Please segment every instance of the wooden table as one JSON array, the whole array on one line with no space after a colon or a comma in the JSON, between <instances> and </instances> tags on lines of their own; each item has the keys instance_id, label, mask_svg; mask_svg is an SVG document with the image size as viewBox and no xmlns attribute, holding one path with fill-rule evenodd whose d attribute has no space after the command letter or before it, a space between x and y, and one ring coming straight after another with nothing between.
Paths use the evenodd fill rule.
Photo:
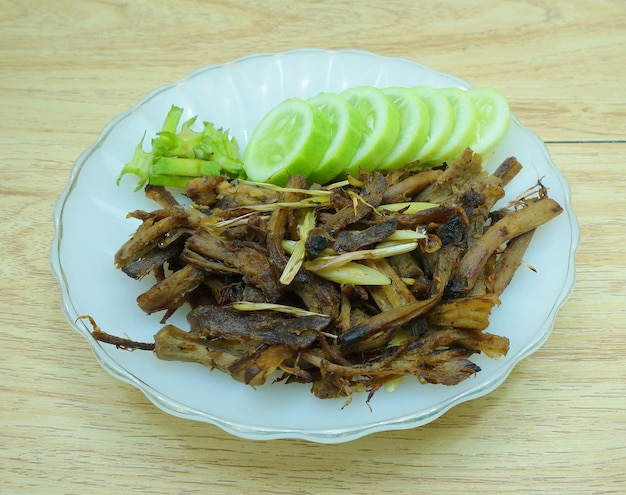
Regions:
<instances>
[{"instance_id":1,"label":"wooden table","mask_svg":"<svg viewBox=\"0 0 626 495\"><path fill-rule=\"evenodd\" d=\"M394 493L626 493L625 243L626 179L626 3L620 0L552 0L407 2L307 1L279 2L123 1L0 0L0 131L2 274L0 297L0 484L2 493L261 493ZM293 440L251 441L235 438L213 426L172 417L155 408L141 392L112 378L98 366L86 342L71 327L60 309L60 289L50 269L48 256L53 234L52 208L67 182L74 161L110 120L136 103L143 95L202 66L225 62L250 53L282 51L301 47L352 48L416 60L440 71L454 74L477 86L488 85L502 90L520 121L540 136L572 187L573 206L581 227L576 289L557 317L552 336L540 350L517 366L504 384L488 396L458 406L430 424L411 430L380 433L334 446Z\"/></svg>"}]
</instances>

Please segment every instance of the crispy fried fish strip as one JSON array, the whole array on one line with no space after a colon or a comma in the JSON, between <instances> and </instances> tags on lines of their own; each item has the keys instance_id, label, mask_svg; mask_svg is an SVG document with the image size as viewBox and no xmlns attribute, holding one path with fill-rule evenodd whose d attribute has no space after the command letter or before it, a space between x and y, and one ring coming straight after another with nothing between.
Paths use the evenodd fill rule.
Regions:
<instances>
[{"instance_id":1,"label":"crispy fried fish strip","mask_svg":"<svg viewBox=\"0 0 626 495\"><path fill-rule=\"evenodd\" d=\"M461 261L456 274L451 282L450 290L457 294L463 294L471 290L490 256L504 243L518 236L534 229L547 222L558 215L563 211L561 206L553 199L545 197L534 200L528 201L526 206L512 212L491 226L483 236L467 250Z\"/></svg>"}]
</instances>

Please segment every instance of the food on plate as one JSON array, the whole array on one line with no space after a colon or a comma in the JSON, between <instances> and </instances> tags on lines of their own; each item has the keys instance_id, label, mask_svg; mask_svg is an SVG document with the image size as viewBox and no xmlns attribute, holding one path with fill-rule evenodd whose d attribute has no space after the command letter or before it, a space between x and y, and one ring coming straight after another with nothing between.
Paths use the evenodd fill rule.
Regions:
<instances>
[{"instance_id":1,"label":"food on plate","mask_svg":"<svg viewBox=\"0 0 626 495\"><path fill-rule=\"evenodd\" d=\"M507 101L502 94L490 88L482 87L468 90L467 95L472 103L475 113L477 121L477 128L473 139L469 145L475 152L482 154L487 153L496 147L503 139L510 126L511 116Z\"/></svg>"},{"instance_id":2,"label":"food on plate","mask_svg":"<svg viewBox=\"0 0 626 495\"><path fill-rule=\"evenodd\" d=\"M348 103L358 110L364 121L364 125L360 143L355 154L343 172L353 175L358 175L360 168L369 171L380 169L385 165L383 160L394 146L402 132L401 126L401 115L400 111L393 101L384 94L380 89L370 86L357 86L343 91L341 95Z\"/></svg>"},{"instance_id":3,"label":"food on plate","mask_svg":"<svg viewBox=\"0 0 626 495\"><path fill-rule=\"evenodd\" d=\"M438 159L438 154L444 145L453 128L454 122L454 115L452 106L448 99L444 96L440 90L434 88L423 86L418 86L410 89L427 105L429 113L429 126L426 138L424 143L418 151L417 159L421 163L425 164Z\"/></svg>"},{"instance_id":4,"label":"food on plate","mask_svg":"<svg viewBox=\"0 0 626 495\"><path fill-rule=\"evenodd\" d=\"M322 110L328 118L331 126L331 137L329 145L324 156L317 167L309 173L308 178L310 183L316 182L320 184L326 184L340 174L351 161L359 147L364 129L364 121L360 113L342 97L338 93L322 92L309 99L308 103Z\"/></svg>"},{"instance_id":5,"label":"food on plate","mask_svg":"<svg viewBox=\"0 0 626 495\"><path fill-rule=\"evenodd\" d=\"M393 145L383 158L385 170L392 170L403 167L407 164L418 161L419 153L427 139L430 125L430 112L426 103L414 92L407 88L397 87L388 87L381 90L384 95L397 107L400 113L400 126L401 132Z\"/></svg>"},{"instance_id":6,"label":"food on plate","mask_svg":"<svg viewBox=\"0 0 626 495\"><path fill-rule=\"evenodd\" d=\"M161 131L152 139L150 151L144 151L143 146L144 136L136 147L132 160L124 166L117 180L118 186L123 176L133 174L139 179L135 191L139 190L146 184L174 187L184 187L191 178L200 176L221 175L232 177L241 177L243 173L243 166L237 141L222 129L216 129L212 123L204 122L202 130L191 129L197 119L197 115L179 124L183 114L183 108L172 105L166 117Z\"/></svg>"},{"instance_id":7,"label":"food on plate","mask_svg":"<svg viewBox=\"0 0 626 495\"><path fill-rule=\"evenodd\" d=\"M162 313L161 326L151 341L136 342L102 331L92 319L94 338L123 348L152 350L159 359L197 362L216 368L249 385L259 386L269 381L308 384L316 398L347 398L358 392L368 392L368 401L383 385L410 375L421 382L455 385L481 371L470 357L480 352L493 359L506 355L509 345L505 327L487 332L490 313L523 261L523 255L535 230L563 211L540 182L507 205L495 207L508 183L522 168L516 158L508 158L491 174L482 169L482 156L466 148L455 161L422 170L406 167L387 172L361 170L359 174L328 185L309 184L302 174L289 175L286 187L217 175L195 178L186 183L185 194L192 203L184 207L167 188L148 184L144 192L159 207L128 213L141 224L115 255L115 265L131 278L155 277L153 285L137 297L138 306L147 314ZM187 311L188 329L167 322L175 311Z\"/></svg>"},{"instance_id":8,"label":"food on plate","mask_svg":"<svg viewBox=\"0 0 626 495\"><path fill-rule=\"evenodd\" d=\"M443 88L439 90L450 102L452 109L452 113L453 125L450 133L441 147L437 152L436 157L437 161L445 161L453 159L459 155L463 149L469 145L473 140L478 128L477 124L476 111L466 91L452 87L450 88Z\"/></svg>"},{"instance_id":9,"label":"food on plate","mask_svg":"<svg viewBox=\"0 0 626 495\"><path fill-rule=\"evenodd\" d=\"M391 171L411 164L416 168L431 167L455 159L466 146L485 156L504 138L510 123L510 111L505 98L495 90L488 88L417 88L357 86L338 93L322 92L306 100L294 97L284 100L264 115L251 134L242 159L237 141L225 131L205 121L202 130L193 130L197 116L184 121L178 130L183 110L172 105L161 130L152 141L151 151L143 150L144 136L136 148L132 160L126 164L118 178L118 184L124 175L133 174L138 177L137 191L146 184L184 188L193 177L220 175L285 186L290 175L302 175L310 183L323 184L365 171Z\"/></svg>"},{"instance_id":10,"label":"food on plate","mask_svg":"<svg viewBox=\"0 0 626 495\"><path fill-rule=\"evenodd\" d=\"M289 175L299 174L306 177L318 168L325 155L331 141L331 125L328 116L317 107L299 98L288 98L268 112L261 120L252 133L246 147L243 160L247 176L250 180L285 184Z\"/></svg>"},{"instance_id":11,"label":"food on plate","mask_svg":"<svg viewBox=\"0 0 626 495\"><path fill-rule=\"evenodd\" d=\"M410 163L417 168L435 166L454 159L468 146L486 156L501 142L509 128L511 116L506 99L498 92L490 88L475 88L464 90L454 87L436 89L418 86L413 88L356 86L337 93L322 93L307 100L289 98L271 109L254 131L247 146L243 161L245 170L250 179L285 185L289 173L301 173L310 183L317 182L322 184L364 171L389 171L403 167ZM302 153L303 142L325 149L325 154L320 159L321 149L316 153ZM331 123L329 142L324 144L328 132L327 121L319 116L313 120L314 110L321 110Z\"/></svg>"}]
</instances>

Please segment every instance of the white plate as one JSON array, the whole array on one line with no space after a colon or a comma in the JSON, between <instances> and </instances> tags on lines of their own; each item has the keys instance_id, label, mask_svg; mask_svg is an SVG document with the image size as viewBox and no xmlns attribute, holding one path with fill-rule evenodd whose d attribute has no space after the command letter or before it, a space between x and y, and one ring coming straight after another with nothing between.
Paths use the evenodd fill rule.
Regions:
<instances>
[{"instance_id":1,"label":"white plate","mask_svg":"<svg viewBox=\"0 0 626 495\"><path fill-rule=\"evenodd\" d=\"M253 128L267 110L289 96L307 97L322 91L339 91L356 85L393 86L471 87L468 83L406 59L389 58L362 51L331 51L308 49L282 53L253 55L226 64L202 68L181 80L158 89L106 126L94 144L76 160L68 185L55 207L54 218L56 231L50 256L52 268L61 286L65 315L74 328L87 339L100 365L113 376L140 389L156 406L173 415L211 423L237 436L252 439L298 438L325 443L343 442L377 431L417 427L433 420L457 404L484 395L503 382L516 363L539 348L550 334L556 314L574 286L574 257L579 241L579 230L571 208L569 186L551 160L543 143L514 118L508 135L485 166L493 169L505 158L514 154L525 168L507 188L512 198L540 179L564 208L564 213L545 226L539 228L524 259L538 270L520 269L492 315L489 331L511 338L509 355L496 361L477 355L474 360L483 370L457 386L423 385L407 378L394 394L379 390L368 409L363 395L355 396L350 406L342 410L344 399L320 400L313 396L308 385L271 384L255 390L237 382L225 374L195 364L159 361L149 352L128 352L92 340L89 327L76 317L89 313L104 331L148 342L160 327L160 314L147 317L136 305L135 299L152 281L136 282L113 267L113 254L137 227L137 222L125 219L127 212L137 209L156 209L156 205L145 198L142 192L134 193L131 175L117 188L115 180L145 131L150 139L159 129L172 103L185 109L185 119L194 115L231 130L243 149ZM179 311L169 322L186 328L185 311Z\"/></svg>"}]
</instances>

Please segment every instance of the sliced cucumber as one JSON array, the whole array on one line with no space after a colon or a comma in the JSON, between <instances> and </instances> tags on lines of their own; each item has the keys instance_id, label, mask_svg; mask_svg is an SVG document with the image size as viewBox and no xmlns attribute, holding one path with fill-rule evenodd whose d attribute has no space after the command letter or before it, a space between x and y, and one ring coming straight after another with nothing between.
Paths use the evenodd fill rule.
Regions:
<instances>
[{"instance_id":1,"label":"sliced cucumber","mask_svg":"<svg viewBox=\"0 0 626 495\"><path fill-rule=\"evenodd\" d=\"M473 105L477 120L477 129L473 140L470 145L473 151L483 155L492 151L502 140L508 131L511 119L511 113L507 101L502 94L490 88L483 87L468 90L467 94Z\"/></svg>"},{"instance_id":2,"label":"sliced cucumber","mask_svg":"<svg viewBox=\"0 0 626 495\"><path fill-rule=\"evenodd\" d=\"M441 94L447 98L453 108L454 114L452 131L445 142L436 155L438 163L444 162L456 159L460 155L462 151L472 143L476 134L477 126L476 112L470 99L465 91L455 87L440 89Z\"/></svg>"},{"instance_id":3,"label":"sliced cucumber","mask_svg":"<svg viewBox=\"0 0 626 495\"><path fill-rule=\"evenodd\" d=\"M476 152L484 154L493 150L506 134L510 125L511 113L505 98L495 90L488 88L464 90L454 87L436 89L420 86L411 88L391 87L381 89L371 86L359 86L345 90L340 94L323 92L306 100L295 98L287 99L266 114L254 131L244 153L244 166L248 179L284 185L289 175L302 174L310 181L322 184L349 174L358 175L361 169L389 171L418 160L422 166L432 166L456 159L468 145Z\"/></svg>"},{"instance_id":4,"label":"sliced cucumber","mask_svg":"<svg viewBox=\"0 0 626 495\"><path fill-rule=\"evenodd\" d=\"M352 175L358 175L361 168L368 171L372 171L381 165L383 158L395 144L400 132L400 112L390 99L386 97L381 90L370 86L359 86L342 91L341 95L350 104L358 110L364 120L364 131L358 148L354 156L348 165L346 171Z\"/></svg>"},{"instance_id":5,"label":"sliced cucumber","mask_svg":"<svg viewBox=\"0 0 626 495\"><path fill-rule=\"evenodd\" d=\"M324 184L343 174L354 156L360 144L364 129L364 121L359 112L343 98L335 93L323 92L307 100L310 104L319 109L327 116L330 124L330 142L326 152L318 166L309 176L309 182L316 182L320 184Z\"/></svg>"},{"instance_id":6,"label":"sliced cucumber","mask_svg":"<svg viewBox=\"0 0 626 495\"><path fill-rule=\"evenodd\" d=\"M413 92L406 88L400 87L387 87L382 90L383 94L389 98L398 108L400 115L400 132L395 144L384 158L380 168L387 170L394 170L402 167L411 162L415 161L429 134L430 122L430 113L427 104Z\"/></svg>"},{"instance_id":7,"label":"sliced cucumber","mask_svg":"<svg viewBox=\"0 0 626 495\"><path fill-rule=\"evenodd\" d=\"M454 111L449 101L439 90L430 87L418 86L410 89L427 105L429 110L430 124L427 137L417 157L422 164L427 164L432 160L436 164L438 155L451 133L454 123Z\"/></svg>"},{"instance_id":8,"label":"sliced cucumber","mask_svg":"<svg viewBox=\"0 0 626 495\"><path fill-rule=\"evenodd\" d=\"M330 143L330 124L326 115L319 109L299 98L289 98L275 107L266 114L253 132L244 152L244 167L248 178L253 181L274 183L284 185L289 175L301 174L307 177L318 167Z\"/></svg>"}]
</instances>

